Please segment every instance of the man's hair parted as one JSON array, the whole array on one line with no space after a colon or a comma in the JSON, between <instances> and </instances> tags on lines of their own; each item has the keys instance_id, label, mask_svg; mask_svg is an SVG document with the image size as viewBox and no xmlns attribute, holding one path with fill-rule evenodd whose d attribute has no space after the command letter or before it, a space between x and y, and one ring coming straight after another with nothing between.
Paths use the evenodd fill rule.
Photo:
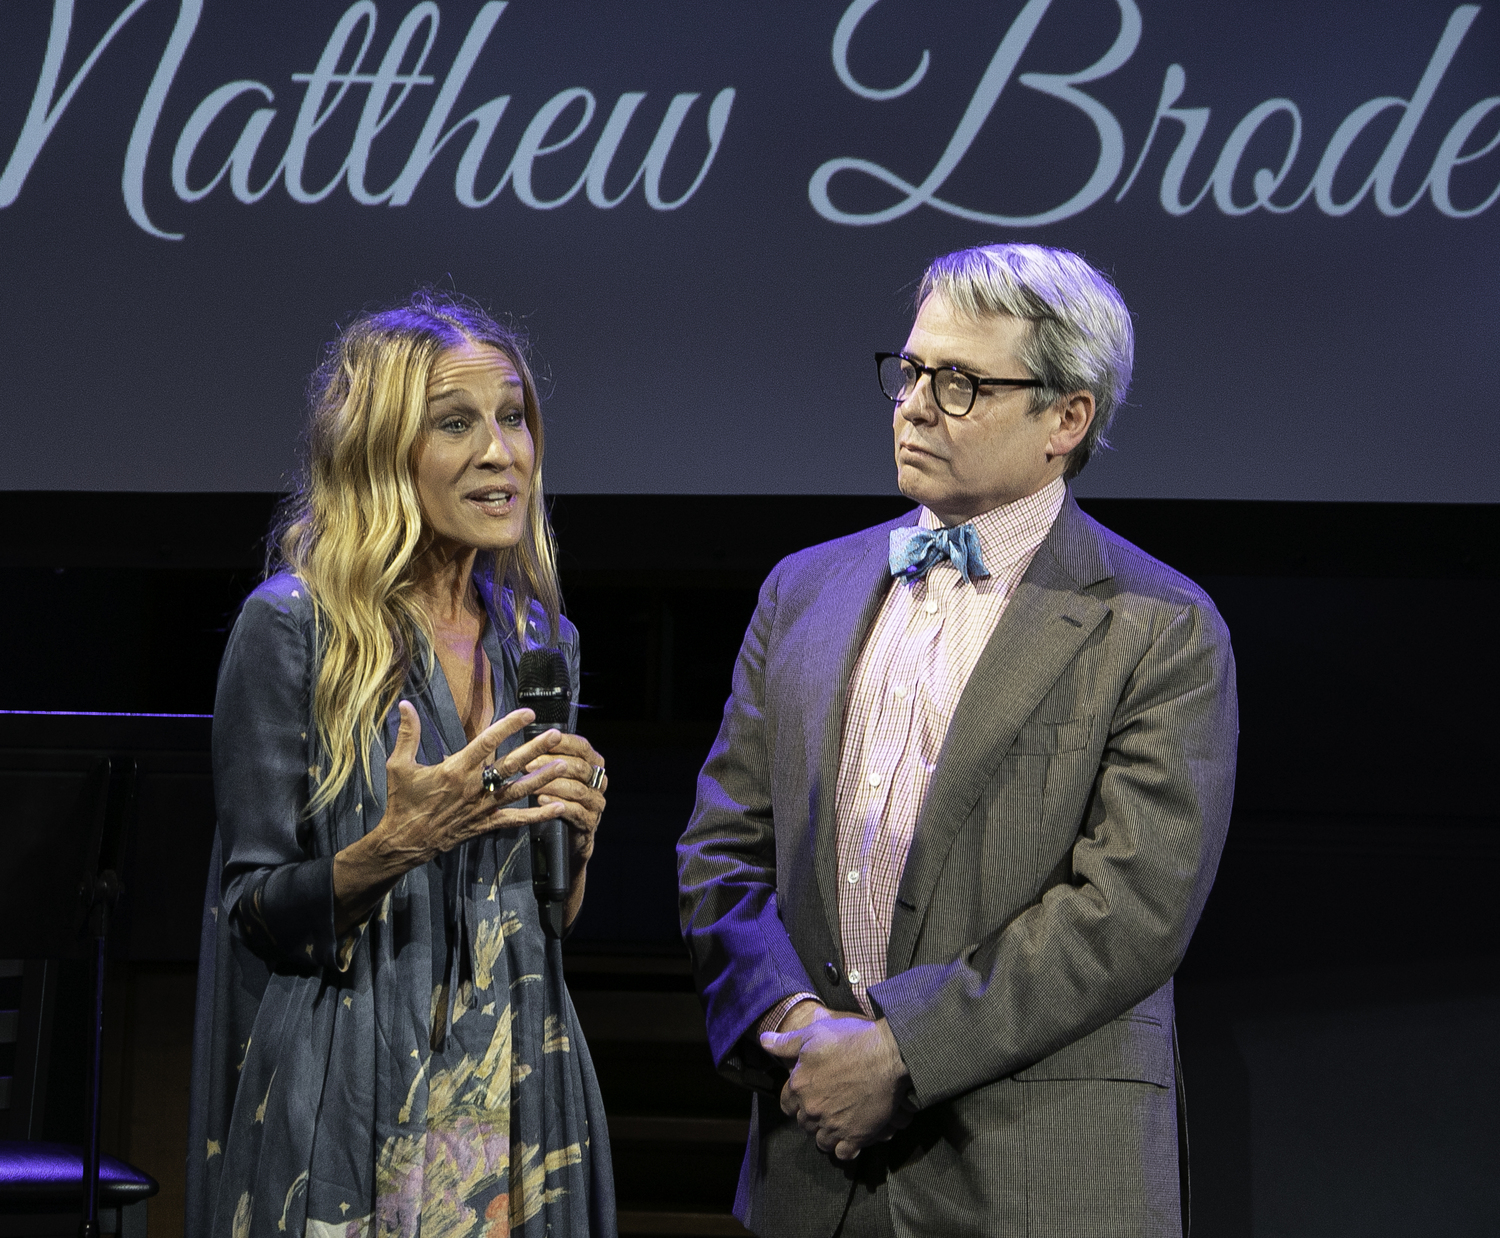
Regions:
<instances>
[{"instance_id":1,"label":"man's hair parted","mask_svg":"<svg viewBox=\"0 0 1500 1238\"><path fill-rule=\"evenodd\" d=\"M1087 389L1094 397L1095 414L1086 436L1070 454L1066 477L1079 474L1097 448L1108 446L1105 434L1128 389L1133 366L1134 337L1131 315L1111 280L1075 253L1033 244L1004 243L964 249L935 258L922 277L917 296L918 307L931 295L938 294L954 309L975 317L1000 313L1028 322L1018 358L1046 387L1033 389L1030 413L1038 415L1061 396Z\"/></svg>"}]
</instances>

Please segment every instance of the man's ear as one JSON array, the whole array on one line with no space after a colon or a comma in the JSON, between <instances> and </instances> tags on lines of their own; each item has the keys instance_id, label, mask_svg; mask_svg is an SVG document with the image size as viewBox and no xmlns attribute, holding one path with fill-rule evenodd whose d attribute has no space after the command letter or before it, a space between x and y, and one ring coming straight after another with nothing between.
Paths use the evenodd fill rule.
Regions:
<instances>
[{"instance_id":1,"label":"man's ear","mask_svg":"<svg viewBox=\"0 0 1500 1238\"><path fill-rule=\"evenodd\" d=\"M1060 398L1050 411L1050 415L1054 420L1054 427L1048 438L1047 453L1049 461L1068 454L1082 442L1095 416L1095 406L1093 394L1083 389Z\"/></svg>"}]
</instances>

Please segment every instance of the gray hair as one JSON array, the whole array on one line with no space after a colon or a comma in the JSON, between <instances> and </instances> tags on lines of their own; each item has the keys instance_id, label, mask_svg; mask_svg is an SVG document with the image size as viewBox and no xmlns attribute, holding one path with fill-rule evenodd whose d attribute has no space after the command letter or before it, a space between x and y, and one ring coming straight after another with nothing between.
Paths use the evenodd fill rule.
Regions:
<instances>
[{"instance_id":1,"label":"gray hair","mask_svg":"<svg viewBox=\"0 0 1500 1238\"><path fill-rule=\"evenodd\" d=\"M1028 322L1018 358L1046 387L1033 389L1030 413L1036 416L1067 393L1086 389L1094 396L1095 416L1084 438L1070 454L1066 477L1076 477L1098 447L1109 447L1104 435L1127 392L1133 366L1133 329L1130 313L1112 282L1076 253L1032 244L997 244L956 251L935 259L922 277L917 298L918 307L931 295L939 294L951 307L969 316L1008 315Z\"/></svg>"}]
</instances>

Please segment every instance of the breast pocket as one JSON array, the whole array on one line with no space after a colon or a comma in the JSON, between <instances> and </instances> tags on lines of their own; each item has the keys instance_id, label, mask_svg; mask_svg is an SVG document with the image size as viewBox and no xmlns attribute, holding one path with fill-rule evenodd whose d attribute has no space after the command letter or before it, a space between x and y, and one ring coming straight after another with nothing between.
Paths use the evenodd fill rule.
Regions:
<instances>
[{"instance_id":1,"label":"breast pocket","mask_svg":"<svg viewBox=\"0 0 1500 1238\"><path fill-rule=\"evenodd\" d=\"M1009 754L1050 756L1087 748L1092 728L1092 720L1088 718L1066 721L1031 721L1020 727Z\"/></svg>"}]
</instances>

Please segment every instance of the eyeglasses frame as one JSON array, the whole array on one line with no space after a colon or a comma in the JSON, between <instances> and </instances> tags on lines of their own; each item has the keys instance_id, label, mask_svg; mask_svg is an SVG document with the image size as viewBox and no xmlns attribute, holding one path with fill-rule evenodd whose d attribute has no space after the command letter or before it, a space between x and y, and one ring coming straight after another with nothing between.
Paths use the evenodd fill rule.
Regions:
<instances>
[{"instance_id":1,"label":"eyeglasses frame","mask_svg":"<svg viewBox=\"0 0 1500 1238\"><path fill-rule=\"evenodd\" d=\"M885 359L896 358L909 363L919 374L918 383L922 375L927 376L933 388L934 403L946 416L965 417L971 412L981 387L988 385L997 385L1020 389L1046 388L1051 384L1039 379L1019 379L978 376L958 366L926 366L904 352L889 352L881 351L875 353L878 382L881 367ZM935 379L940 371L950 371L962 376L970 382L973 389L968 407L961 413L955 413L943 406L936 396ZM883 395L897 405L912 397L891 397L881 383L880 388ZM916 394L914 384L912 394Z\"/></svg>"}]
</instances>

